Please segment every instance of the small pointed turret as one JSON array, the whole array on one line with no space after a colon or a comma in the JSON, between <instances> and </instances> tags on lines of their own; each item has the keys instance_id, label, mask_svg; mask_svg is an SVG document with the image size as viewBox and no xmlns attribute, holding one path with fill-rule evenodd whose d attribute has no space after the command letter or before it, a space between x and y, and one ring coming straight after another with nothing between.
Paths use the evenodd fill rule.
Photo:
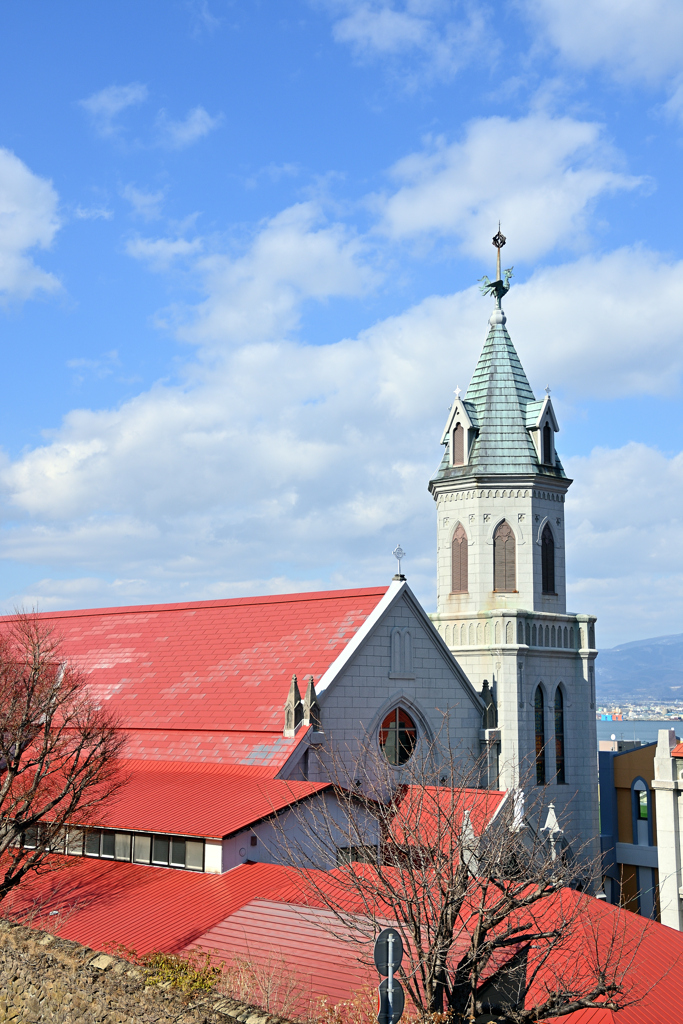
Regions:
<instances>
[{"instance_id":1,"label":"small pointed turret","mask_svg":"<svg viewBox=\"0 0 683 1024\"><path fill-rule=\"evenodd\" d=\"M292 677L289 693L284 707L285 715L284 736L290 738L294 736L297 727L303 719L303 709L296 673Z\"/></svg>"},{"instance_id":2,"label":"small pointed turret","mask_svg":"<svg viewBox=\"0 0 683 1024\"><path fill-rule=\"evenodd\" d=\"M320 706L317 699L315 690L314 679L312 675L309 675L307 683L307 688L303 708L303 724L306 726L312 726L315 731L320 731L321 727L321 723Z\"/></svg>"}]
</instances>

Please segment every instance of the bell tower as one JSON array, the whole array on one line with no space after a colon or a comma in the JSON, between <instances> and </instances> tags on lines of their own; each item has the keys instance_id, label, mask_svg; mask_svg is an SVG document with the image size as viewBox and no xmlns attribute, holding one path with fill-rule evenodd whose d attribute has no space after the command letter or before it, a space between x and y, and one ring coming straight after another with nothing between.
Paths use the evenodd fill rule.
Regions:
<instances>
[{"instance_id":1,"label":"bell tower","mask_svg":"<svg viewBox=\"0 0 683 1024\"><path fill-rule=\"evenodd\" d=\"M517 785L521 775L532 776L538 785L549 785L557 811L568 809L574 831L583 838L598 834L595 705L595 616L567 612L565 566L565 497L570 484L554 444L559 427L548 389L542 399L535 398L507 329L501 302L511 286L512 267L501 274L500 252L506 240L499 230L492 240L497 252L497 279L482 278L481 292L494 300L487 338L465 397L457 388L441 440L445 454L429 486L437 507L437 609L432 621L479 692L490 684L497 711L497 729L485 729L486 742L499 756L500 785L506 789Z\"/></svg>"}]
</instances>

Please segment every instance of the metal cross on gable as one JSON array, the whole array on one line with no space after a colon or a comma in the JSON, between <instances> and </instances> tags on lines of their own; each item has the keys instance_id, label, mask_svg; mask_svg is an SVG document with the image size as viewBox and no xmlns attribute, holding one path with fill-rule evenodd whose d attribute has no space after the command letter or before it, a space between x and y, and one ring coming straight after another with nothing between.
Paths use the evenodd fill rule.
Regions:
<instances>
[{"instance_id":1,"label":"metal cross on gable","mask_svg":"<svg viewBox=\"0 0 683 1024\"><path fill-rule=\"evenodd\" d=\"M401 560L405 557L405 553L399 543L392 553L398 562L398 575L401 575Z\"/></svg>"},{"instance_id":2,"label":"metal cross on gable","mask_svg":"<svg viewBox=\"0 0 683 1024\"><path fill-rule=\"evenodd\" d=\"M456 400L459 399L461 393L461 389L457 386L454 392L456 396Z\"/></svg>"}]
</instances>

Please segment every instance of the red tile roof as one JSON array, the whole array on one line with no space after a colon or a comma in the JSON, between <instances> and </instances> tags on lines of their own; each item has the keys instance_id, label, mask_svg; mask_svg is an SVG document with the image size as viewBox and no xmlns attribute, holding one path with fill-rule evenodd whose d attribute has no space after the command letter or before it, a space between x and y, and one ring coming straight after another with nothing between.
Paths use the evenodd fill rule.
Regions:
<instances>
[{"instance_id":1,"label":"red tile roof","mask_svg":"<svg viewBox=\"0 0 683 1024\"><path fill-rule=\"evenodd\" d=\"M325 788L326 784L272 779L272 770L265 768L218 764L184 764L145 760L126 762L126 770L131 773L125 787L103 805L98 817L90 824L125 830L175 834L219 839L235 832L313 793Z\"/></svg>"},{"instance_id":2,"label":"red tile roof","mask_svg":"<svg viewBox=\"0 0 683 1024\"><path fill-rule=\"evenodd\" d=\"M93 690L113 707L132 736L129 755L138 758L217 760L223 762L271 765L277 770L287 759L297 743L283 738L283 709L292 676L296 672L302 686L309 673L318 681L384 596L387 588L363 589L151 606L85 610L41 614L63 637L65 654L76 662L89 677Z\"/></svg>"}]
</instances>

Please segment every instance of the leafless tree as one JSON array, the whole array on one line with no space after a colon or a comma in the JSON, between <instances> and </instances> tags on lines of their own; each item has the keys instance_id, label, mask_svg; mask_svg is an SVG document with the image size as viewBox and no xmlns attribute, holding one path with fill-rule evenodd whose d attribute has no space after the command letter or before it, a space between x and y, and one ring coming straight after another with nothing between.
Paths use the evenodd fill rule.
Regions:
<instances>
[{"instance_id":1,"label":"leafless tree","mask_svg":"<svg viewBox=\"0 0 683 1024\"><path fill-rule=\"evenodd\" d=\"M18 613L0 626L0 901L30 872L38 869L50 852L69 849L69 829L88 827L100 803L115 792L124 781L119 755L125 740L110 712L100 706L88 689L83 675L63 657L61 640L49 624L34 613Z\"/></svg>"},{"instance_id":2,"label":"leafless tree","mask_svg":"<svg viewBox=\"0 0 683 1024\"><path fill-rule=\"evenodd\" d=\"M404 937L405 954L400 977L416 1009L424 1015L449 1011L456 1019L471 1020L484 1013L486 1019L527 1024L586 1008L619 1009L643 996L633 989L628 976L641 939L640 925L626 929L622 913L584 892L600 869L587 858L588 848L570 850L558 826L548 829L548 792L542 787L524 786L506 795L480 787L488 767L485 756L474 763L460 752L449 751L439 739L429 750L399 766L390 765L374 744L368 742L349 768L349 753L327 755L325 766L335 798L298 805L298 836L282 833L289 860L300 872L303 893L333 913L335 935L346 941L354 935L361 958L368 958L369 943L386 924L395 925ZM333 864L332 872L315 870Z\"/></svg>"}]
</instances>

